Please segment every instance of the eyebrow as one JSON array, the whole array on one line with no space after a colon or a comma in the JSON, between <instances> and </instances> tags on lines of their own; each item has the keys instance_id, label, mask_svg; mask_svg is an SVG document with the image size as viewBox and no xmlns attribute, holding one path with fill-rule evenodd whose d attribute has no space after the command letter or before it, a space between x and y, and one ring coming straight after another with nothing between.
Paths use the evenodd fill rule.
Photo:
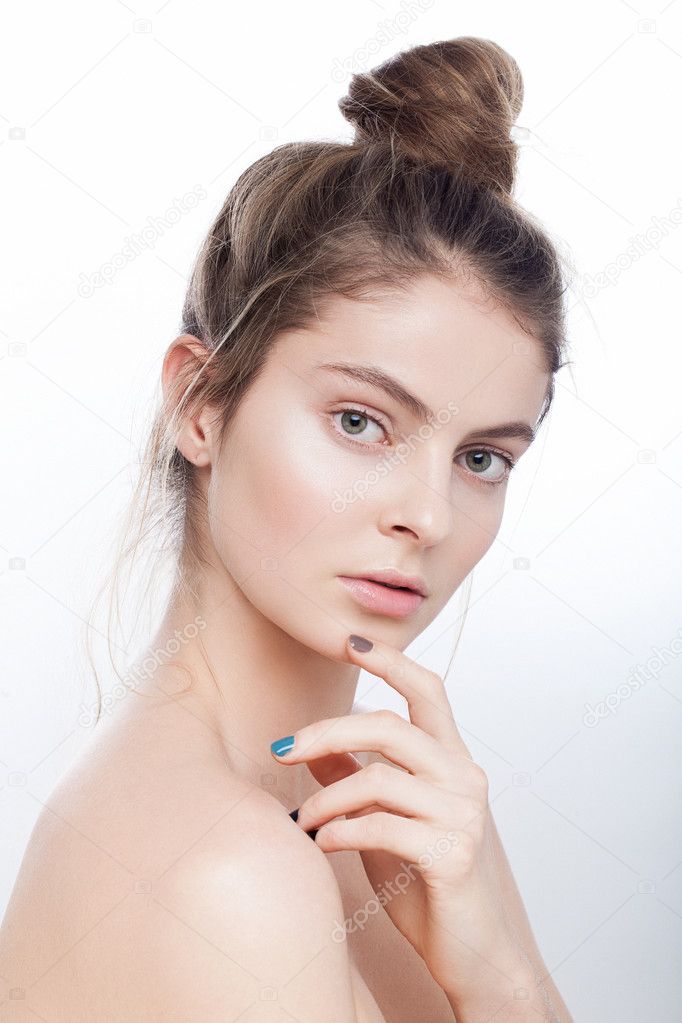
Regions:
<instances>
[{"instance_id":1,"label":"eyebrow","mask_svg":"<svg viewBox=\"0 0 682 1023\"><path fill-rule=\"evenodd\" d=\"M340 374L349 379L356 380L382 390L404 407L417 419L423 422L435 419L435 413L416 396L404 387L399 381L376 366L336 362L319 364L315 368ZM471 431L462 441L465 442L473 437L484 435L493 438L519 438L531 444L535 438L535 432L529 424L521 421L508 422Z\"/></svg>"}]
</instances>

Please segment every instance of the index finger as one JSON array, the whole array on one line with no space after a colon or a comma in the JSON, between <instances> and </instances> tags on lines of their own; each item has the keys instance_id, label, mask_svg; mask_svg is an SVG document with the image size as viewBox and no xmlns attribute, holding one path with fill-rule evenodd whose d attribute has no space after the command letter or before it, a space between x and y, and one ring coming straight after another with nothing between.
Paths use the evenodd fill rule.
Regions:
<instances>
[{"instance_id":1,"label":"index finger","mask_svg":"<svg viewBox=\"0 0 682 1023\"><path fill-rule=\"evenodd\" d=\"M394 647L379 641L371 641L352 634L347 641L347 647L352 661L369 672L382 678L406 699L411 722L448 748L470 759L471 755L458 730L443 680L434 672L421 666ZM365 648L368 642L372 644L370 649Z\"/></svg>"}]
</instances>

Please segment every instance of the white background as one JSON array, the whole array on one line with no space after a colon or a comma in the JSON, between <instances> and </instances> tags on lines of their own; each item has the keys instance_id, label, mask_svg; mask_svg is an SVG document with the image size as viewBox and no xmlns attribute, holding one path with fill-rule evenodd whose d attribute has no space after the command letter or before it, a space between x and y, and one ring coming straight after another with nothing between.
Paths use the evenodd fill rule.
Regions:
<instances>
[{"instance_id":1,"label":"white background","mask_svg":"<svg viewBox=\"0 0 682 1023\"><path fill-rule=\"evenodd\" d=\"M0 403L3 485L0 492L1 716L0 752L1 910L6 903L39 808L90 734L78 718L96 694L85 675L82 621L103 574L109 534L125 506L165 350L177 333L186 279L195 251L239 172L276 144L297 139L351 139L351 128L336 109L352 71L374 66L409 45L469 34L493 38L517 59L526 82L518 199L539 218L576 264L569 323L573 369L560 371L554 408L512 480L500 537L475 571L471 607L447 686L464 739L490 778L492 808L544 958L577 1022L679 1019L682 916L679 735L682 718L682 616L679 527L682 515L682 367L679 302L682 268L682 189L679 110L682 79L682 3L624 3L388 2L213 4L171 0L159 5L43 1L5 7L0 44L0 140L2 251L0 331ZM458 597L406 653L444 674L458 629ZM83 286L147 228L148 245L89 295ZM363 674L358 695L363 703L404 711L404 702L388 685ZM169 212L199 185L208 194L182 215Z\"/></svg>"}]
</instances>

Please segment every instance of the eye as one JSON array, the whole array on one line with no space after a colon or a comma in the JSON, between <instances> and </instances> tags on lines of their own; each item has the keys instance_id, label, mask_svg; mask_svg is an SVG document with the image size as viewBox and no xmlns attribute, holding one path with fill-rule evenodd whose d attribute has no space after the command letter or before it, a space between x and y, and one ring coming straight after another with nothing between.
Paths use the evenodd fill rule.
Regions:
<instances>
[{"instance_id":1,"label":"eye","mask_svg":"<svg viewBox=\"0 0 682 1023\"><path fill-rule=\"evenodd\" d=\"M485 485L499 486L506 481L515 465L514 461L507 455L502 452L492 448L480 447L463 452L461 457L465 458L468 463L467 467L477 479L475 480ZM502 472L497 472L491 479L481 475L481 468L484 472L489 469L494 458L504 463Z\"/></svg>"},{"instance_id":2,"label":"eye","mask_svg":"<svg viewBox=\"0 0 682 1023\"><path fill-rule=\"evenodd\" d=\"M484 486L499 486L506 481L515 465L514 459L498 449L482 446L464 451L459 457L466 458L468 474L475 483ZM372 424L379 429L384 436L388 436L389 430L378 418L369 414L367 410L357 407L345 407L330 414L332 419L336 424L336 417L340 417L340 427L335 426L335 430L352 444L360 447L371 448L382 442L380 438L367 437L367 423ZM494 459L503 464L500 471L494 472ZM494 475L489 477L482 474L490 470L492 465ZM352 441L353 437L363 438Z\"/></svg>"},{"instance_id":3,"label":"eye","mask_svg":"<svg viewBox=\"0 0 682 1023\"><path fill-rule=\"evenodd\" d=\"M341 416L339 432L345 437L362 437L357 443L361 445L365 444L370 445L380 441L382 437L367 436L366 424L370 423L377 427L385 435L387 431L384 425L376 418L359 408L349 407L331 413L332 418L335 422L335 417Z\"/></svg>"}]
</instances>

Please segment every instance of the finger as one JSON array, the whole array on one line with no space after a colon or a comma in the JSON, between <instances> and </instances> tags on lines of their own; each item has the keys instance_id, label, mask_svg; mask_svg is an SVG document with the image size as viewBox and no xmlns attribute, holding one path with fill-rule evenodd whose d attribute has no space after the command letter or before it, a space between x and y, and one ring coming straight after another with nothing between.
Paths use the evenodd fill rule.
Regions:
<instances>
[{"instance_id":1,"label":"finger","mask_svg":"<svg viewBox=\"0 0 682 1023\"><path fill-rule=\"evenodd\" d=\"M454 781L453 755L432 737L394 712L387 710L371 712L321 720L306 726L287 738L286 749L281 755L272 750L273 755L286 763L311 761L334 754L352 751L375 751L383 754L386 759L410 772L448 788ZM469 763L467 767L477 769L476 765ZM457 774L461 773L457 761Z\"/></svg>"},{"instance_id":2,"label":"finger","mask_svg":"<svg viewBox=\"0 0 682 1023\"><path fill-rule=\"evenodd\" d=\"M351 660L365 670L382 678L406 699L411 722L453 751L472 759L471 755L458 730L442 679L435 673L418 664L396 648L380 641L374 641L370 651L359 650L351 644L352 637L348 637L347 648Z\"/></svg>"},{"instance_id":3,"label":"finger","mask_svg":"<svg viewBox=\"0 0 682 1023\"><path fill-rule=\"evenodd\" d=\"M420 819L431 826L439 828L452 827L462 830L470 826L483 828L483 809L469 796L448 792L411 775L384 764L375 763L313 794L298 809L298 823L305 830L317 828L339 816L357 813L365 814L372 808L391 811L413 819Z\"/></svg>"},{"instance_id":4,"label":"finger","mask_svg":"<svg viewBox=\"0 0 682 1023\"><path fill-rule=\"evenodd\" d=\"M362 817L333 821L317 831L315 842L325 852L344 850L365 850L378 849L392 854L408 863L423 863L422 857L434 857L434 849L438 849L437 855L457 858L462 848L464 863L467 855L467 847L459 833L453 828L444 833L421 822L380 811Z\"/></svg>"}]
</instances>

